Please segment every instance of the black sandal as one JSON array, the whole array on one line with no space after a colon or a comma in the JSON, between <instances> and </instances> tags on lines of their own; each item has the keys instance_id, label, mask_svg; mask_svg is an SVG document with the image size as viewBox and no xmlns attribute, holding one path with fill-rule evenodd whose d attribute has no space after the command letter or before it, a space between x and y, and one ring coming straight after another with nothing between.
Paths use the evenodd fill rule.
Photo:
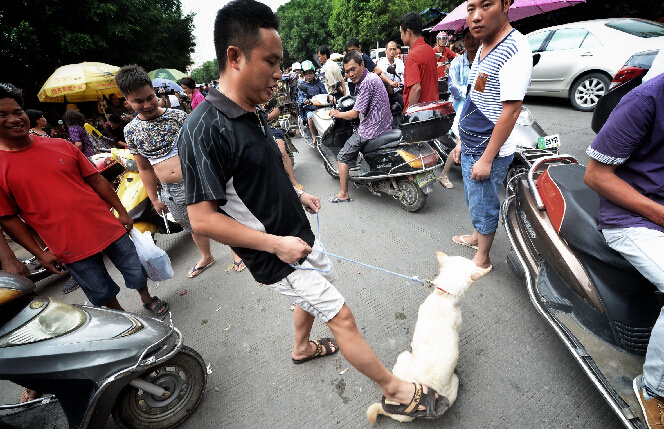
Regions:
<instances>
[{"instance_id":1,"label":"black sandal","mask_svg":"<svg viewBox=\"0 0 664 429\"><path fill-rule=\"evenodd\" d=\"M316 358L330 356L336 353L339 349L338 345L333 338L321 338L321 339L310 341L316 345L316 351L310 356L302 359L298 359L292 358L294 364L301 364ZM334 352L331 347L331 346L334 346ZM325 350L325 354L322 354L323 350Z\"/></svg>"},{"instance_id":2,"label":"black sandal","mask_svg":"<svg viewBox=\"0 0 664 429\"><path fill-rule=\"evenodd\" d=\"M153 296L148 302L143 305L144 308L149 310L159 317L163 316L168 313L169 308L169 304L167 302L160 300L157 296Z\"/></svg>"},{"instance_id":3,"label":"black sandal","mask_svg":"<svg viewBox=\"0 0 664 429\"><path fill-rule=\"evenodd\" d=\"M382 397L381 404L384 410L388 413L398 415L402 415L415 418L430 419L436 419L442 416L450 407L449 400L445 397L439 394L437 399L436 396L437 392L433 389L429 387L428 393L424 393L422 384L415 383L415 392L409 404L402 404L386 400L385 396ZM417 410L420 405L426 406L426 410Z\"/></svg>"}]
</instances>

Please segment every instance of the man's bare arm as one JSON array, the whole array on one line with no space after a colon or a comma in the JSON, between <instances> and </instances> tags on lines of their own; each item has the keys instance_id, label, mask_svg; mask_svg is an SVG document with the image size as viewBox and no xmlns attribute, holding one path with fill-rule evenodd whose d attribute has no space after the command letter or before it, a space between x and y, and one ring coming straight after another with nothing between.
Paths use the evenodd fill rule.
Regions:
<instances>
[{"instance_id":1,"label":"man's bare arm","mask_svg":"<svg viewBox=\"0 0 664 429\"><path fill-rule=\"evenodd\" d=\"M421 85L419 82L413 85L412 84L410 91L408 101L408 106L416 105L419 101L421 93Z\"/></svg>"}]
</instances>

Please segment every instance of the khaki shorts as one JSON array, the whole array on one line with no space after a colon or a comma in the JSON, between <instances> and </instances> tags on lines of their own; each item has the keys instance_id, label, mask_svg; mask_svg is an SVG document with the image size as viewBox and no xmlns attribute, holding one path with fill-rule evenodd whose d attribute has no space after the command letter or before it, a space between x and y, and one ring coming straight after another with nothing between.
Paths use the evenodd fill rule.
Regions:
<instances>
[{"instance_id":1,"label":"khaki shorts","mask_svg":"<svg viewBox=\"0 0 664 429\"><path fill-rule=\"evenodd\" d=\"M325 255L315 250L322 250L317 240L313 245L314 250L300 266L306 269L297 269L279 282L267 286L289 299L293 304L297 305L321 321L328 322L337 315L343 306L345 301L343 297L332 284L337 278L334 268ZM305 268L314 268L324 271L330 271L326 273Z\"/></svg>"}]
</instances>

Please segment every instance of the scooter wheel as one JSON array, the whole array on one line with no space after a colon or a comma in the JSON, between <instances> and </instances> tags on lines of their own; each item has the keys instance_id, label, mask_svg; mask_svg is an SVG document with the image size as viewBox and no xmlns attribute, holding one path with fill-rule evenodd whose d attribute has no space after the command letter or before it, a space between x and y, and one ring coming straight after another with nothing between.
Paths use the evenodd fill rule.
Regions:
<instances>
[{"instance_id":1,"label":"scooter wheel","mask_svg":"<svg viewBox=\"0 0 664 429\"><path fill-rule=\"evenodd\" d=\"M426 204L427 196L413 180L403 179L397 183L401 196L397 197L399 203L404 210L411 212L417 212Z\"/></svg>"},{"instance_id":2,"label":"scooter wheel","mask_svg":"<svg viewBox=\"0 0 664 429\"><path fill-rule=\"evenodd\" d=\"M167 361L152 368L140 376L145 380L171 392L170 396L165 399L156 397L146 392L128 385L121 391L111 413L117 425L125 429L169 429L180 425L197 407L201 399L207 380L207 371L202 357L193 349L184 346L177 354Z\"/></svg>"}]
</instances>

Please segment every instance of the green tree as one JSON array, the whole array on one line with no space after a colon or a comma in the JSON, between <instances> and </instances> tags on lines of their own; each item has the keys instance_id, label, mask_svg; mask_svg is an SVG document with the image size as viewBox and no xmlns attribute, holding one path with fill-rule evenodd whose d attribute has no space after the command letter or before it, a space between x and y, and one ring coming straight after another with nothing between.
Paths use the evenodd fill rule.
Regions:
<instances>
[{"instance_id":1,"label":"green tree","mask_svg":"<svg viewBox=\"0 0 664 429\"><path fill-rule=\"evenodd\" d=\"M35 104L36 94L45 81L59 66L86 61L97 61L119 66L135 63L144 67L147 71L157 68L173 68L184 70L190 63L195 44L193 36L193 14L183 16L180 0L69 0L65 2L58 0L18 0L3 1L0 7L0 81L11 82L24 89L27 103Z\"/></svg>"},{"instance_id":2,"label":"green tree","mask_svg":"<svg viewBox=\"0 0 664 429\"><path fill-rule=\"evenodd\" d=\"M214 60L206 61L200 68L194 69L191 73L191 77L195 80L197 84L210 82L214 80L218 80L219 76L218 60L215 58Z\"/></svg>"},{"instance_id":3,"label":"green tree","mask_svg":"<svg viewBox=\"0 0 664 429\"><path fill-rule=\"evenodd\" d=\"M329 19L332 9L332 0L291 0L277 9L277 14L281 21L280 35L283 43L284 53L283 64L288 65L295 61L301 61L307 59L314 59L319 47L324 44L330 44L332 40L328 24Z\"/></svg>"}]
</instances>

